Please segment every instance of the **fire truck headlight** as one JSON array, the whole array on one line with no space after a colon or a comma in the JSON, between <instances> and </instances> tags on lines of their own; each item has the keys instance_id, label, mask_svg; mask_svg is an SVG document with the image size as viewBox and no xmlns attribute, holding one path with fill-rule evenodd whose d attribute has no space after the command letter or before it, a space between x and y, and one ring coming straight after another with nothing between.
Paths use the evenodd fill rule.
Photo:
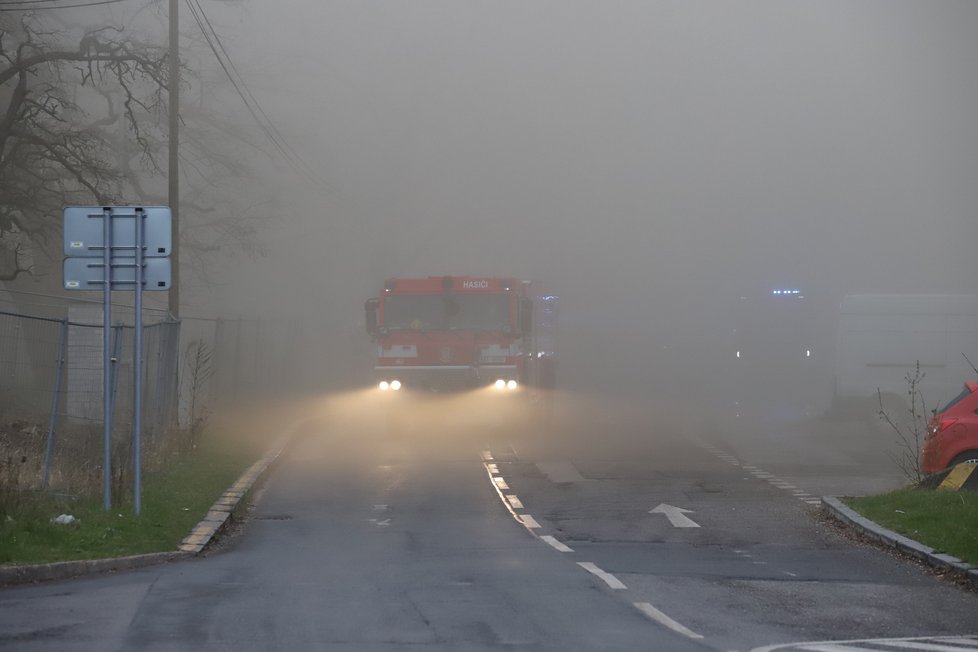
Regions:
<instances>
[{"instance_id":1,"label":"fire truck headlight","mask_svg":"<svg viewBox=\"0 0 978 652\"><path fill-rule=\"evenodd\" d=\"M506 386L509 390L513 390L517 389L518 385L517 381L513 380L509 380L506 384Z\"/></svg>"},{"instance_id":2,"label":"fire truck headlight","mask_svg":"<svg viewBox=\"0 0 978 652\"><path fill-rule=\"evenodd\" d=\"M394 379L396 380L391 381L390 384L390 388L396 391L400 390L402 386L402 383L398 380Z\"/></svg>"},{"instance_id":3,"label":"fire truck headlight","mask_svg":"<svg viewBox=\"0 0 978 652\"><path fill-rule=\"evenodd\" d=\"M385 380L380 382L378 386L381 391L385 391L389 389L391 385Z\"/></svg>"},{"instance_id":4,"label":"fire truck headlight","mask_svg":"<svg viewBox=\"0 0 978 652\"><path fill-rule=\"evenodd\" d=\"M506 381L502 379L497 379L494 384L495 388L501 390L506 388Z\"/></svg>"}]
</instances>

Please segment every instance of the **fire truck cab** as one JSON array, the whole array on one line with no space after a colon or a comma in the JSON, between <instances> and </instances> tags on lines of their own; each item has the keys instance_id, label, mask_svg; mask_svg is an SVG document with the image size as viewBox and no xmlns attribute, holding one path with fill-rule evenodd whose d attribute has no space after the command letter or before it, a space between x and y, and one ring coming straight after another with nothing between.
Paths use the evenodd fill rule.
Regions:
<instances>
[{"instance_id":1,"label":"fire truck cab","mask_svg":"<svg viewBox=\"0 0 978 652\"><path fill-rule=\"evenodd\" d=\"M404 423L422 414L439 414L453 406L447 399L437 399L435 411L426 412L423 408L433 405L420 396L443 396L460 397L459 409L469 412L487 411L495 416L522 414L539 424L548 422L552 409L556 359L556 296L532 296L529 282L507 277L435 276L424 278L388 278L378 296L365 302L365 328L377 344L377 356L374 368L377 391L387 396L388 430L408 430ZM500 404L490 396L509 399Z\"/></svg>"},{"instance_id":2,"label":"fire truck cab","mask_svg":"<svg viewBox=\"0 0 978 652\"><path fill-rule=\"evenodd\" d=\"M435 276L424 278L393 278L386 281L378 297L369 299L365 305L366 329L378 345L375 370L380 391L456 392L486 387L505 392L516 392L532 387L552 387L554 358L552 339L540 334L542 319L535 319L536 305L554 297L534 297L529 293L530 282L504 277Z\"/></svg>"}]
</instances>

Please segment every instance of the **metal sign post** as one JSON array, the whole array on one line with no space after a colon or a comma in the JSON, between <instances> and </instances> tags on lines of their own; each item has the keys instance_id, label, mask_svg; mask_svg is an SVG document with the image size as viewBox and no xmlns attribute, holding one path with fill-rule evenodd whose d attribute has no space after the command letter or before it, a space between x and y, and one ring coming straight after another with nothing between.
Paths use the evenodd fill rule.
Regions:
<instances>
[{"instance_id":1,"label":"metal sign post","mask_svg":"<svg viewBox=\"0 0 978 652\"><path fill-rule=\"evenodd\" d=\"M112 280L111 276L112 256L112 208L103 208L103 360L103 508L107 511L111 509L111 443L112 421L112 400L111 369L113 360L111 345L111 298Z\"/></svg>"},{"instance_id":2,"label":"metal sign post","mask_svg":"<svg viewBox=\"0 0 978 652\"><path fill-rule=\"evenodd\" d=\"M87 290L101 285L103 293L103 406L104 417L103 506L105 510L111 509L111 442L113 407L113 365L117 362L112 350L111 293L121 286L131 286L134 292L133 422L134 488L134 510L137 515L141 512L141 472L143 333L142 294L144 290L158 291L170 289L171 269L169 257L172 248L171 213L168 207L76 207L64 208L64 288L68 290ZM133 219L133 228L126 228L127 219ZM101 264L92 261L101 256ZM100 217L101 224L93 223Z\"/></svg>"},{"instance_id":3,"label":"metal sign post","mask_svg":"<svg viewBox=\"0 0 978 652\"><path fill-rule=\"evenodd\" d=\"M141 463L142 387L143 319L142 308L143 278L144 232L144 218L142 208L135 208L135 214L134 225L136 249L135 264L135 296L134 303L135 309L134 336L133 385L134 389L133 410L134 466L134 513L139 516L141 509Z\"/></svg>"}]
</instances>

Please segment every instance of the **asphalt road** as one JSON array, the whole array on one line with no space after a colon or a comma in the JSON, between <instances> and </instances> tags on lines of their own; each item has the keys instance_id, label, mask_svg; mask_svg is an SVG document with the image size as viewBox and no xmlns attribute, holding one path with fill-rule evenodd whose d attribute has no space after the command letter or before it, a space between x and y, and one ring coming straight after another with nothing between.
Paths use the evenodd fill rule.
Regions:
<instances>
[{"instance_id":1,"label":"asphalt road","mask_svg":"<svg viewBox=\"0 0 978 652\"><path fill-rule=\"evenodd\" d=\"M843 650L876 649L978 649L978 609L978 596L897 557L852 540L821 517L815 502L821 493L852 493L900 484L880 440L854 424L687 424L649 418L649 414L573 401L552 433L506 427L475 427L457 414L404 436L384 435L372 404L316 417L260 495L250 522L229 542L201 559L122 574L0 590L0 650L492 650L740 650L818 641L925 638L884 643L807 644L777 649Z\"/></svg>"}]
</instances>

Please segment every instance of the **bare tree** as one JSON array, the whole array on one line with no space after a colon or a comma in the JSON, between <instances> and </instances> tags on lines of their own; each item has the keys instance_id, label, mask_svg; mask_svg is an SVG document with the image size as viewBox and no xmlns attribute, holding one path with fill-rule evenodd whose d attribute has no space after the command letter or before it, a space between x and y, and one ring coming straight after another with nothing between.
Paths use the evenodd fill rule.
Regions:
<instances>
[{"instance_id":1,"label":"bare tree","mask_svg":"<svg viewBox=\"0 0 978 652\"><path fill-rule=\"evenodd\" d=\"M0 107L0 241L18 241L0 252L3 280L10 280L31 269L23 264L25 246L45 252L60 242L60 208L66 204L83 203L108 204L143 194L132 168L138 166L144 171L159 171L156 159L163 121L159 118L166 110L167 50L125 37L122 28L108 27L88 30L72 38L62 31L47 29L29 13L15 23L0 25L0 95L5 105Z\"/></svg>"},{"instance_id":2,"label":"bare tree","mask_svg":"<svg viewBox=\"0 0 978 652\"><path fill-rule=\"evenodd\" d=\"M0 281L11 281L27 274L43 273L44 264L60 258L61 207L74 204L167 203L164 163L167 144L167 49L130 37L122 27L105 26L72 33L65 29L48 29L29 13L16 22L0 23ZM180 153L184 216L180 237L186 261L199 279L205 277L204 264L216 252L262 254L257 235L271 211L267 208L268 196L257 200L241 189L253 184L254 173L247 162L262 150L247 127L233 124L202 109L188 106L181 114L184 137ZM182 76L190 85L196 80L192 70Z\"/></svg>"},{"instance_id":3,"label":"bare tree","mask_svg":"<svg viewBox=\"0 0 978 652\"><path fill-rule=\"evenodd\" d=\"M900 448L893 459L906 478L915 484L919 484L924 475L921 465L921 456L923 445L927 435L929 417L923 395L920 388L925 375L921 370L919 361L917 361L914 371L905 375L908 396L906 419L894 418L884 407L881 390L877 390L880 409L878 413L880 418L897 437Z\"/></svg>"},{"instance_id":4,"label":"bare tree","mask_svg":"<svg viewBox=\"0 0 978 652\"><path fill-rule=\"evenodd\" d=\"M213 350L203 339L197 339L187 345L184 355L184 363L188 372L183 376L184 380L188 385L187 390L190 398L189 413L190 426L186 434L187 438L186 444L189 450L196 447L207 420L207 409L206 400L209 393L209 382L215 372Z\"/></svg>"}]
</instances>

